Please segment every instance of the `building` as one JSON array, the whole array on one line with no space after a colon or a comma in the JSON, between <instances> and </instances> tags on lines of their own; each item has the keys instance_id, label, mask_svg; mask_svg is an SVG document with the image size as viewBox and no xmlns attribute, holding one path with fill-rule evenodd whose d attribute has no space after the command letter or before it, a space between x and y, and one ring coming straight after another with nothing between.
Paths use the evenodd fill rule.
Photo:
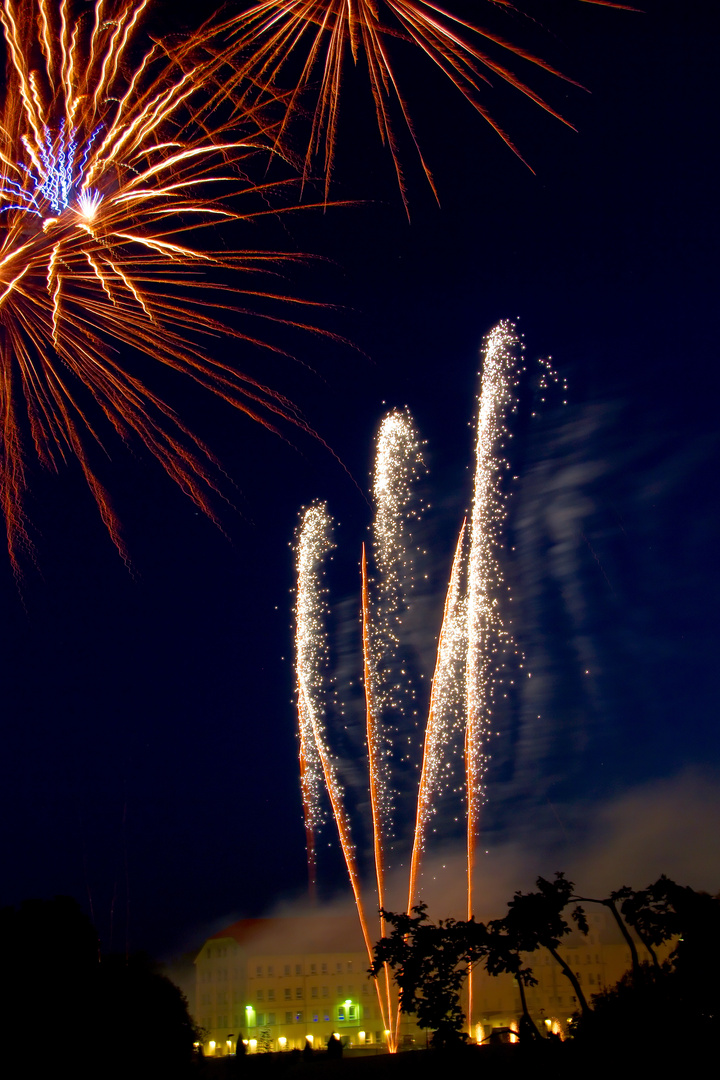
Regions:
<instances>
[{"instance_id":1,"label":"building","mask_svg":"<svg viewBox=\"0 0 720 1080\"><path fill-rule=\"evenodd\" d=\"M385 1029L373 980L368 977L368 959L356 917L307 916L295 918L245 919L234 923L208 939L195 959L196 981L195 1019L206 1032L205 1053L215 1055L234 1053L238 1038L245 1042L249 1051L303 1049L308 1041L314 1047L324 1047L333 1032L338 1034L346 1047L370 1051L385 1047ZM629 966L629 953L608 911L599 908L587 911L589 935L575 933L566 938L561 951L588 996L616 983ZM579 1008L570 984L546 949L527 957L539 985L526 991L529 1009L537 1025L564 1035L570 1016ZM491 977L481 970L473 974L473 1039L483 1041L496 1029L517 1030L521 1009L518 987L512 976ZM411 1017L403 1017L400 1032L400 1046L425 1046L427 1033L419 1030Z\"/></svg>"},{"instance_id":2,"label":"building","mask_svg":"<svg viewBox=\"0 0 720 1080\"><path fill-rule=\"evenodd\" d=\"M384 1026L374 984L368 976L368 959L356 917L304 917L240 920L209 938L196 958L196 1021L208 1032L204 1052L218 1055L233 1051L238 1038L245 1039L251 1052L260 1049L302 1049L308 1041L315 1046L325 1046L332 1033L337 1033L347 1047L381 1047L385 1044Z\"/></svg>"}]
</instances>

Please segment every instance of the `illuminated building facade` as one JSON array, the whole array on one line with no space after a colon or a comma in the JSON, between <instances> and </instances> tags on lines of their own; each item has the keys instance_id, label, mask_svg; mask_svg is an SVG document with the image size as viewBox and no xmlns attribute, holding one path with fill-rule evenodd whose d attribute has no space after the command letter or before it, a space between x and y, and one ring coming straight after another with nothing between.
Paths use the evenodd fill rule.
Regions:
<instances>
[{"instance_id":1,"label":"illuminated building facade","mask_svg":"<svg viewBox=\"0 0 720 1080\"><path fill-rule=\"evenodd\" d=\"M196 1021L208 1032L204 1052L217 1055L234 1051L238 1037L246 1040L249 1051L302 1049L309 1040L314 1047L325 1046L332 1033L337 1033L347 1047L375 1047L384 1045L383 1023L373 981L367 977L368 959L355 917L242 919L209 938L196 958Z\"/></svg>"},{"instance_id":2,"label":"illuminated building facade","mask_svg":"<svg viewBox=\"0 0 720 1080\"><path fill-rule=\"evenodd\" d=\"M347 1048L370 1051L384 1048L385 1034L374 982L367 976L368 962L356 917L303 917L239 920L206 940L196 959L196 1020L206 1032L205 1053L216 1056L234 1053L238 1038L245 1040L248 1052L304 1049L307 1041L316 1048L324 1047L332 1033L337 1033ZM589 934L571 934L560 951L576 974L587 998L618 981L629 966L629 955L607 911L588 912ZM538 1026L564 1035L569 1018L579 1008L571 986L550 954L542 949L527 959L539 984L526 990L529 1010ZM517 1029L521 1010L519 992L513 976L491 977L479 970L474 973L473 1039L483 1041L496 1029ZM408 1016L401 1021L400 1046L425 1046L427 1037Z\"/></svg>"}]
</instances>

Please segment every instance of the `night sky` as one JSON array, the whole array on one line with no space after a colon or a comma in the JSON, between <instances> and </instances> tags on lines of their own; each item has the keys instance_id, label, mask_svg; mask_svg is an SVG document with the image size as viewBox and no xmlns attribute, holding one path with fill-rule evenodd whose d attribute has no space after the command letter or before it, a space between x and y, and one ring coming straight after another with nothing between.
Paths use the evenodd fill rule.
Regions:
<instances>
[{"instance_id":1,"label":"night sky","mask_svg":"<svg viewBox=\"0 0 720 1080\"><path fill-rule=\"evenodd\" d=\"M286 442L194 389L169 381L166 389L185 421L213 447L227 475L221 531L196 511L139 447L112 448L112 492L132 558L130 568L116 555L75 466L51 476L34 467L29 504L39 561L17 585L6 561L3 576L2 904L33 896L74 895L92 912L106 947L144 948L163 957L191 948L232 918L264 914L304 893L306 875L293 700L292 639L293 535L300 507L319 496L339 523L329 596L345 648L357 630L359 552L372 516L367 492L374 434L386 407L408 405L427 444L423 538L429 551L427 600L412 628L415 658L431 655L455 535L470 500L474 397L482 336L501 318L516 318L526 346L528 374L515 424L514 474L504 565L514 598L513 629L533 674L532 684L497 718L483 839L488 905L561 868L585 887L642 886L662 871L699 888L720 888L720 742L717 719L718 606L717 256L715 68L711 6L699 0L649 0L640 15L561 0L531 5L545 27L516 28L590 92L548 77L527 76L579 130L571 131L510 90L493 89L488 98L536 174L516 159L431 66L406 67L409 105L439 190L438 209L405 142L411 222L404 212L362 79L348 77L333 197L355 205L303 211L253 226L248 242L321 256L288 271L282 289L332 305L307 317L344 341L281 328L275 332L295 360L218 343L219 356L259 375L294 400L327 445L286 428ZM531 417L533 361L548 354L569 388ZM450 914L453 869L462 861L448 846L446 884L427 888L436 916ZM344 879L335 853L322 851L321 895L343 896ZM335 663L343 679L353 666L346 647Z\"/></svg>"}]
</instances>

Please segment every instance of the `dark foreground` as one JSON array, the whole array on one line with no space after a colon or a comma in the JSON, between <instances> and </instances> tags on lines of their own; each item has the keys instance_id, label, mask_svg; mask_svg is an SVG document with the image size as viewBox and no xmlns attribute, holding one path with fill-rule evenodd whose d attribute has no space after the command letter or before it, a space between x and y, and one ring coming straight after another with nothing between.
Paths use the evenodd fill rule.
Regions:
<instances>
[{"instance_id":1,"label":"dark foreground","mask_svg":"<svg viewBox=\"0 0 720 1080\"><path fill-rule=\"evenodd\" d=\"M659 1077L670 1077L707 1057L708 1047L701 1048L690 1040L651 1047L638 1042L627 1048L617 1045L584 1045L574 1042L467 1048L456 1052L420 1050L370 1056L347 1054L340 1060L331 1060L321 1053L308 1060L288 1053L255 1055L244 1059L207 1059L199 1064L198 1071L203 1080L356 1080L454 1080L461 1075L489 1080L513 1080L520 1077L536 1080L547 1076L549 1080L592 1080L595 1076L616 1080L637 1076L644 1077L652 1070Z\"/></svg>"}]
</instances>

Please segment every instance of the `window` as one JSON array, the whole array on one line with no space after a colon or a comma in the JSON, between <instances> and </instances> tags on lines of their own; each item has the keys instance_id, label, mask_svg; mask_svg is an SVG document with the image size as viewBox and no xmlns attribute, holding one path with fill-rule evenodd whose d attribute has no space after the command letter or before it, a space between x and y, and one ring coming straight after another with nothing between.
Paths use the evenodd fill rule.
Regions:
<instances>
[{"instance_id":1,"label":"window","mask_svg":"<svg viewBox=\"0 0 720 1080\"><path fill-rule=\"evenodd\" d=\"M311 975L316 975L317 973L317 964L315 963L311 963Z\"/></svg>"},{"instance_id":2,"label":"window","mask_svg":"<svg viewBox=\"0 0 720 1080\"><path fill-rule=\"evenodd\" d=\"M322 989L322 997L325 998L329 996L329 987L327 986L323 986Z\"/></svg>"},{"instance_id":3,"label":"window","mask_svg":"<svg viewBox=\"0 0 720 1080\"><path fill-rule=\"evenodd\" d=\"M336 989L336 992L338 997L342 997L343 995L343 989L342 985L338 985Z\"/></svg>"},{"instance_id":4,"label":"window","mask_svg":"<svg viewBox=\"0 0 720 1080\"><path fill-rule=\"evenodd\" d=\"M274 976L274 966L272 965L268 965L267 971L267 975L270 976Z\"/></svg>"},{"instance_id":5,"label":"window","mask_svg":"<svg viewBox=\"0 0 720 1080\"><path fill-rule=\"evenodd\" d=\"M288 977L291 973L291 967L289 964L285 964L283 970L283 974Z\"/></svg>"},{"instance_id":6,"label":"window","mask_svg":"<svg viewBox=\"0 0 720 1080\"><path fill-rule=\"evenodd\" d=\"M311 997L316 998L318 997L318 987L316 986L312 986L311 989Z\"/></svg>"},{"instance_id":7,"label":"window","mask_svg":"<svg viewBox=\"0 0 720 1080\"><path fill-rule=\"evenodd\" d=\"M268 1001L274 1001L275 999L275 991L273 988L269 988L271 989L268 989Z\"/></svg>"},{"instance_id":8,"label":"window","mask_svg":"<svg viewBox=\"0 0 720 1080\"><path fill-rule=\"evenodd\" d=\"M295 967L295 974L298 976L302 974L302 968L301 964L296 964Z\"/></svg>"},{"instance_id":9,"label":"window","mask_svg":"<svg viewBox=\"0 0 720 1080\"><path fill-rule=\"evenodd\" d=\"M362 995L365 996L368 994L368 985L367 983L363 983L361 991Z\"/></svg>"},{"instance_id":10,"label":"window","mask_svg":"<svg viewBox=\"0 0 720 1080\"><path fill-rule=\"evenodd\" d=\"M329 1023L330 1017L328 1012L324 1012L324 1021Z\"/></svg>"},{"instance_id":11,"label":"window","mask_svg":"<svg viewBox=\"0 0 720 1080\"><path fill-rule=\"evenodd\" d=\"M358 1019L358 1006L353 1004L348 1007L348 1019L352 1021Z\"/></svg>"},{"instance_id":12,"label":"window","mask_svg":"<svg viewBox=\"0 0 720 1080\"><path fill-rule=\"evenodd\" d=\"M344 1021L345 1019L345 1011L344 1007L340 1006L342 1007L338 1007L337 1013L338 1017L338 1021Z\"/></svg>"},{"instance_id":13,"label":"window","mask_svg":"<svg viewBox=\"0 0 720 1080\"><path fill-rule=\"evenodd\" d=\"M284 988L284 999L286 1000L290 1000L291 998L291 990L289 987L285 987L287 988Z\"/></svg>"},{"instance_id":14,"label":"window","mask_svg":"<svg viewBox=\"0 0 720 1080\"><path fill-rule=\"evenodd\" d=\"M350 974L351 971L352 973L353 965L352 961L348 961L347 964L347 970Z\"/></svg>"},{"instance_id":15,"label":"window","mask_svg":"<svg viewBox=\"0 0 720 1080\"><path fill-rule=\"evenodd\" d=\"M319 1014L315 1013L313 1015L313 1022L318 1022L318 1015Z\"/></svg>"},{"instance_id":16,"label":"window","mask_svg":"<svg viewBox=\"0 0 720 1080\"><path fill-rule=\"evenodd\" d=\"M302 1001L303 995L302 987L296 987L295 992L295 998Z\"/></svg>"},{"instance_id":17,"label":"window","mask_svg":"<svg viewBox=\"0 0 720 1080\"><path fill-rule=\"evenodd\" d=\"M258 1001L263 1001L264 999L264 993L263 989L258 989L256 993L256 997Z\"/></svg>"},{"instance_id":18,"label":"window","mask_svg":"<svg viewBox=\"0 0 720 1080\"><path fill-rule=\"evenodd\" d=\"M295 1013L295 1022L300 1023L304 1022L303 1021L303 1013L304 1012L300 1011Z\"/></svg>"},{"instance_id":19,"label":"window","mask_svg":"<svg viewBox=\"0 0 720 1080\"><path fill-rule=\"evenodd\" d=\"M262 974L262 967L263 966L259 965L256 968L256 976L261 978Z\"/></svg>"},{"instance_id":20,"label":"window","mask_svg":"<svg viewBox=\"0 0 720 1080\"><path fill-rule=\"evenodd\" d=\"M271 1026L275 1025L276 1021L276 1013L269 1013L267 1017L267 1024Z\"/></svg>"},{"instance_id":21,"label":"window","mask_svg":"<svg viewBox=\"0 0 720 1080\"><path fill-rule=\"evenodd\" d=\"M293 1015L292 1012L287 1011L289 1012L285 1012L285 1023L288 1024L292 1023L293 1019Z\"/></svg>"},{"instance_id":22,"label":"window","mask_svg":"<svg viewBox=\"0 0 720 1080\"><path fill-rule=\"evenodd\" d=\"M342 973L342 963L337 961L336 966L336 973Z\"/></svg>"},{"instance_id":23,"label":"window","mask_svg":"<svg viewBox=\"0 0 720 1080\"><path fill-rule=\"evenodd\" d=\"M328 967L326 962L321 963L321 972L326 975Z\"/></svg>"}]
</instances>

